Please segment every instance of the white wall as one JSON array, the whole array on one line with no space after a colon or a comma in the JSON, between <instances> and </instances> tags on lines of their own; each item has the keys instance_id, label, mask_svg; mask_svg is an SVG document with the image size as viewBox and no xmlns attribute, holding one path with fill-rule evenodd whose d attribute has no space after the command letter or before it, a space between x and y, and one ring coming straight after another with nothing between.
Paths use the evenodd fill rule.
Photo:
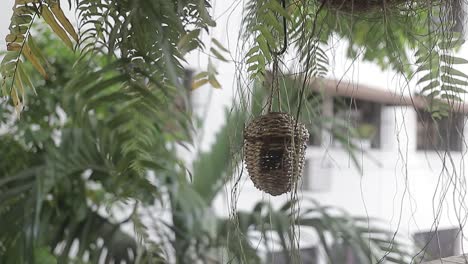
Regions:
<instances>
[{"instance_id":1,"label":"white wall","mask_svg":"<svg viewBox=\"0 0 468 264\"><path fill-rule=\"evenodd\" d=\"M313 147L308 149L307 157L313 160L313 172L329 179L330 191L309 193L305 192L299 195L309 196L326 205L333 205L344 208L353 215L376 217L387 221L393 229L399 229L401 234L411 236L416 232L427 231L434 227L447 228L460 226L455 211L456 206L464 217L468 212L465 208L466 200L464 196L465 182L465 168L464 152L441 153L416 150L416 112L410 107L389 107L382 110L382 150L370 150L366 153L356 153L363 169L363 175L361 176L347 153L334 147L319 148ZM341 79L348 81L370 85L382 89L407 95L418 90L416 86L417 77L409 82L392 70L382 70L373 63L349 60L346 56L347 41L333 39L329 44L333 47L329 54L331 61L329 78ZM241 184L242 188L237 205L239 209L251 209L254 203L260 200L271 202L275 207L283 203L289 196L271 197L256 190L245 174ZM215 203L215 207L220 214L227 214L230 208L229 191L219 196ZM462 57L468 57L468 48L465 44L458 55ZM456 190L450 182L452 178L458 181ZM464 65L460 70L468 73L468 65ZM220 105L218 101L212 101L210 105ZM229 27L233 28L235 24L230 22ZM213 123L209 121L207 125L211 127ZM229 86L222 89L233 89ZM219 68L221 74L224 68ZM447 162L449 156L452 160Z\"/></svg>"},{"instance_id":2,"label":"white wall","mask_svg":"<svg viewBox=\"0 0 468 264\"><path fill-rule=\"evenodd\" d=\"M3 3L1 4L0 13L0 50L6 50L6 45L5 38L8 32L8 28L10 19L12 13L12 9L14 2L14 0L3 0Z\"/></svg>"},{"instance_id":3,"label":"white wall","mask_svg":"<svg viewBox=\"0 0 468 264\"><path fill-rule=\"evenodd\" d=\"M395 136L391 137L389 141L394 141L394 145L382 142L390 147L383 149L368 149L365 153L357 151L356 154L363 171L362 176L346 151L336 147L309 147L307 151L307 159L311 160L314 165L310 174L302 177L311 177L318 176L326 179L321 179L330 188L311 192L306 190L308 186L299 193L299 197L310 197L324 205L330 205L342 208L355 216L367 216L384 220L392 230L398 230L398 233L409 238L415 233L438 229L452 228L465 225L467 212L466 197L465 167L468 161L464 156L464 152L441 153L433 151L416 151L416 116L413 109L397 107L393 110L389 107L382 113L388 117L394 115L386 125L386 129L390 131L398 130L400 143L395 142ZM272 197L257 190L250 181L245 173L240 185L242 190L240 191L237 209L250 210L256 202L261 200L268 202L277 207L284 203L289 196ZM227 215L232 205L226 202L230 194L220 195L215 203L215 207L220 214ZM302 245L310 245L318 242L316 237L310 235L302 237ZM399 117L402 113L406 113L405 118ZM465 227L464 232L468 231Z\"/></svg>"}]
</instances>

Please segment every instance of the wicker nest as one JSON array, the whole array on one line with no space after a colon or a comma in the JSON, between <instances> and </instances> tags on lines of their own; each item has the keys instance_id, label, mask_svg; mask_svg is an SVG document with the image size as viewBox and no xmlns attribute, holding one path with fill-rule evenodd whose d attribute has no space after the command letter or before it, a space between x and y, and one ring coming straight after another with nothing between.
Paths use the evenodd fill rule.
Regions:
<instances>
[{"instance_id":1,"label":"wicker nest","mask_svg":"<svg viewBox=\"0 0 468 264\"><path fill-rule=\"evenodd\" d=\"M256 188L266 192L274 196L280 195L290 191L293 184L302 173L304 165L304 159L309 133L303 124L299 123L295 132L296 121L290 114L279 112L273 112L260 116L254 119L246 128L244 136L244 149L246 166L250 177Z\"/></svg>"},{"instance_id":2,"label":"wicker nest","mask_svg":"<svg viewBox=\"0 0 468 264\"><path fill-rule=\"evenodd\" d=\"M324 0L329 8L346 12L354 13L355 12L363 12L383 10L395 8L404 3L414 2L416 0Z\"/></svg>"}]
</instances>

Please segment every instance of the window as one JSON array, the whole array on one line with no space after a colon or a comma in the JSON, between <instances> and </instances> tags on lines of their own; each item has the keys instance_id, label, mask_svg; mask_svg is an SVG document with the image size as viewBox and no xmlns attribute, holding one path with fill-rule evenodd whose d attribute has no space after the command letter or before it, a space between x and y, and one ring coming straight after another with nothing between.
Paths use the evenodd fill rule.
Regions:
<instances>
[{"instance_id":1,"label":"window","mask_svg":"<svg viewBox=\"0 0 468 264\"><path fill-rule=\"evenodd\" d=\"M347 243L343 241L337 241L333 244L332 249L332 255L331 257L333 261L333 263L348 264L360 264L359 259L352 246Z\"/></svg>"},{"instance_id":2,"label":"window","mask_svg":"<svg viewBox=\"0 0 468 264\"><path fill-rule=\"evenodd\" d=\"M267 263L274 264L289 264L290 262L290 256L285 254L284 251L275 251L271 252L268 252L267 257ZM303 263L317 263L317 250L314 246L309 248L304 248L300 249L300 254L302 264Z\"/></svg>"},{"instance_id":3,"label":"window","mask_svg":"<svg viewBox=\"0 0 468 264\"><path fill-rule=\"evenodd\" d=\"M414 238L419 248L425 248L423 261L429 261L447 257L459 255L461 253L460 250L461 242L459 229L455 228L451 229L442 229L435 232L420 232L415 234Z\"/></svg>"},{"instance_id":4,"label":"window","mask_svg":"<svg viewBox=\"0 0 468 264\"><path fill-rule=\"evenodd\" d=\"M425 111L418 114L417 133L417 150L435 150L458 151L462 151L463 116L460 114L452 114L439 120L435 120L430 113Z\"/></svg>"},{"instance_id":5,"label":"window","mask_svg":"<svg viewBox=\"0 0 468 264\"><path fill-rule=\"evenodd\" d=\"M311 92L305 99L309 103L303 109L302 113L305 117L304 120L309 132L309 137L308 146L320 146L322 142L322 122L316 122L320 115L323 117L323 108L318 112L311 111L308 107L315 109L321 107L319 106L324 106L323 96L316 92Z\"/></svg>"},{"instance_id":6,"label":"window","mask_svg":"<svg viewBox=\"0 0 468 264\"><path fill-rule=\"evenodd\" d=\"M342 129L338 128L338 131L342 131L344 137L351 137L369 141L371 148L379 148L380 146L381 104L378 103L350 98L346 98L336 97L334 104L334 115L338 120L342 120L341 125L344 127ZM345 126L348 129L343 129Z\"/></svg>"},{"instance_id":7,"label":"window","mask_svg":"<svg viewBox=\"0 0 468 264\"><path fill-rule=\"evenodd\" d=\"M308 145L311 146L320 146L321 144L321 135L322 137L321 130L319 129L315 130L314 128L313 130L309 130L309 138Z\"/></svg>"}]
</instances>

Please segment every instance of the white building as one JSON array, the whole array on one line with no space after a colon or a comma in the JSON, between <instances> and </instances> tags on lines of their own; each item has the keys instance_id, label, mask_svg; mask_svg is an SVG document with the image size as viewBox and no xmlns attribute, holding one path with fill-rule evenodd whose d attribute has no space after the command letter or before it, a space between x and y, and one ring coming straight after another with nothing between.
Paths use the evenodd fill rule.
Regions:
<instances>
[{"instance_id":1,"label":"white building","mask_svg":"<svg viewBox=\"0 0 468 264\"><path fill-rule=\"evenodd\" d=\"M465 250L461 249L459 229L465 226L467 212L465 157L467 148L463 135L468 135L468 129L465 125L468 106L461 104L453 107L453 118L435 123L424 110L425 101L415 97L416 81L412 80L408 83L392 70L384 71L370 62L353 61L346 57L347 40L331 40L330 47L331 71L324 86L320 86L329 96L324 105L324 112L331 114L340 114L333 105L334 99L353 100L353 111L348 111L346 115L354 118L356 123L370 123L377 129L370 147L367 141L356 142L363 150L354 151L363 173L358 170L349 154L325 130L307 151L307 160L301 195L312 197L324 205L330 205L343 208L353 215L379 218L389 223L390 228L404 235L427 241L427 232L438 231L440 235L431 242L430 246L437 257L457 254ZM218 63L219 79L223 87L220 91L205 86L193 92L194 104L198 112L206 121L200 148L207 149L213 141L219 126L224 122L224 109L232 104L237 90L235 63ZM229 13L229 16L219 16L218 26L210 35L219 39L234 54L246 52L238 49L238 35L243 4L239 1L228 7L215 0L215 15ZM256 190L246 176L237 206L238 209L250 209L259 200L268 201L275 205L281 205L289 196L271 197ZM221 214L227 214L229 207L229 192L219 196L214 206ZM196 54L189 61L189 65L204 67L207 58ZM465 45L459 55L465 58L468 53ZM440 128L442 140L437 136L436 126Z\"/></svg>"}]
</instances>

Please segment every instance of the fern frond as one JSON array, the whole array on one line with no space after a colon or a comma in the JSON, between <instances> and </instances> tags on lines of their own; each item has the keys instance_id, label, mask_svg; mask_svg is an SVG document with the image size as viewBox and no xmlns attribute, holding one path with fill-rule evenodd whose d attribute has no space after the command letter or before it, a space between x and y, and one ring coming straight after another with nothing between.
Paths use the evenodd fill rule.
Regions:
<instances>
[{"instance_id":1,"label":"fern frond","mask_svg":"<svg viewBox=\"0 0 468 264\"><path fill-rule=\"evenodd\" d=\"M3 95L11 97L13 103L16 108L18 113L22 110L25 98L25 88L34 90L32 83L27 75L21 73L24 72L22 64L26 61L30 62L33 66L45 79L49 79L48 68L48 64L41 51L36 46L30 31L37 17L42 17L55 33L71 48L74 48L69 36L76 40L79 39L77 35L68 19L66 18L57 1L50 0L46 1L34 0L26 0L22 1L16 1L13 10L13 14L10 20L9 33L6 38L7 46L7 52L0 65L0 75L2 79L0 85ZM22 54L26 60L21 59Z\"/></svg>"},{"instance_id":2,"label":"fern frond","mask_svg":"<svg viewBox=\"0 0 468 264\"><path fill-rule=\"evenodd\" d=\"M278 50L281 46L284 37L282 22L284 18L288 24L290 20L290 15L287 9L283 8L278 0L270 1L261 0L263 1L251 1L245 6L246 14L243 19L242 23L245 31L244 38L252 42L251 48L247 52L245 55L245 62L248 68L247 71L252 79L264 78L266 71L266 67L272 62L273 56L273 52Z\"/></svg>"},{"instance_id":3,"label":"fern frond","mask_svg":"<svg viewBox=\"0 0 468 264\"><path fill-rule=\"evenodd\" d=\"M204 47L199 39L200 31L215 24L208 12L209 4L204 1L202 5L199 1L192 0L180 2L177 6L175 2L162 0L152 1L135 1L131 3L124 1L110 1L80 0L77 7L80 24L80 51L86 56L95 53L105 54L111 57L131 61L139 61L131 65L131 69L126 69L129 74L141 67L150 72L152 78L156 78L163 85L181 86L179 77L183 75L184 70L182 64L184 54L194 49L200 49Z\"/></svg>"},{"instance_id":4,"label":"fern frond","mask_svg":"<svg viewBox=\"0 0 468 264\"><path fill-rule=\"evenodd\" d=\"M434 117L439 118L447 115L451 107L454 103L462 101L461 95L465 94L468 83L468 75L457 69L461 65L468 64L466 60L453 54L455 50L463 44L464 40L459 36L453 32L454 35L448 39L429 39L426 43L433 43L427 48L422 46L416 53L418 67L415 72L423 76L418 80L418 84L421 88L420 93L425 96L429 101L428 111L432 113Z\"/></svg>"}]
</instances>

